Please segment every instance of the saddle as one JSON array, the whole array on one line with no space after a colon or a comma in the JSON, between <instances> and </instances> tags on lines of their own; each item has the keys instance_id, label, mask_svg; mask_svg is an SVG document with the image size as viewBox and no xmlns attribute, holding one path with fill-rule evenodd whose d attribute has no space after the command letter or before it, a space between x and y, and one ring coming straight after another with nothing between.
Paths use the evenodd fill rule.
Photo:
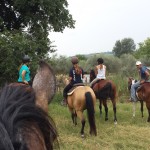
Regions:
<instances>
[{"instance_id":1,"label":"saddle","mask_svg":"<svg viewBox=\"0 0 150 150\"><path fill-rule=\"evenodd\" d=\"M68 91L67 95L72 95L75 89L81 86L85 86L84 83L76 83L78 84L74 84L72 88Z\"/></svg>"},{"instance_id":2,"label":"saddle","mask_svg":"<svg viewBox=\"0 0 150 150\"><path fill-rule=\"evenodd\" d=\"M101 82L101 80L105 80L103 79L99 79L94 83L92 84L91 88L93 88L95 84Z\"/></svg>"}]
</instances>

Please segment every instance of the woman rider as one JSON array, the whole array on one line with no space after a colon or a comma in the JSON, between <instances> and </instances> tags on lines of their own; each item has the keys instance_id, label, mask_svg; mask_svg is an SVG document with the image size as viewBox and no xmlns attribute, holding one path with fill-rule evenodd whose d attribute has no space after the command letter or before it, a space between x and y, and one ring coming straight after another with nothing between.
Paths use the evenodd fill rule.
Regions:
<instances>
[{"instance_id":1,"label":"woman rider","mask_svg":"<svg viewBox=\"0 0 150 150\"><path fill-rule=\"evenodd\" d=\"M66 105L67 103L67 94L70 89L76 84L81 83L83 83L84 73L83 69L78 65L79 60L77 60L79 59L75 56L71 58L71 61L73 66L70 70L69 75L69 84L64 88L63 93L64 100L62 101L62 105Z\"/></svg>"},{"instance_id":2,"label":"woman rider","mask_svg":"<svg viewBox=\"0 0 150 150\"><path fill-rule=\"evenodd\" d=\"M30 71L28 66L30 61L30 57L27 55L25 55L22 59L22 63L18 69L19 73L18 83L19 82L24 83L29 85L32 86L31 78L30 75Z\"/></svg>"}]
</instances>

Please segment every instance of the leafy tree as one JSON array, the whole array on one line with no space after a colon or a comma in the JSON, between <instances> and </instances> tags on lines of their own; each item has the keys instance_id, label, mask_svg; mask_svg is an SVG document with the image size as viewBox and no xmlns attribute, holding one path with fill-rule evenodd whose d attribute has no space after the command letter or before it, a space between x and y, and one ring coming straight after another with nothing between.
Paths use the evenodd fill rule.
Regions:
<instances>
[{"instance_id":1,"label":"leafy tree","mask_svg":"<svg viewBox=\"0 0 150 150\"><path fill-rule=\"evenodd\" d=\"M0 83L16 81L17 77L18 77L18 73L17 69L19 64L21 63L21 58L26 52L32 59L31 69L35 70L37 65L37 61L40 57L45 59L50 58L48 54L56 51L52 45L52 43L48 37L50 31L62 32L66 27L70 28L74 28L75 21L73 19L67 8L68 4L66 0L55 0L57 1L49 0L39 0L41 1L33 0L22 0L24 1L16 0L1 0L0 3L0 46L1 44L0 51L0 72L1 74L0 79Z\"/></svg>"},{"instance_id":2,"label":"leafy tree","mask_svg":"<svg viewBox=\"0 0 150 150\"><path fill-rule=\"evenodd\" d=\"M129 38L125 38L123 39L120 41L121 40L116 41L115 45L113 49L113 52L115 56L119 57L123 54L132 54L135 50L136 46L133 39Z\"/></svg>"},{"instance_id":3,"label":"leafy tree","mask_svg":"<svg viewBox=\"0 0 150 150\"><path fill-rule=\"evenodd\" d=\"M24 54L28 54L31 57L32 61L30 65L31 71L32 76L34 76L35 72L36 71L39 59L49 59L49 57L47 53L46 53L49 49L47 46L47 41L43 40L40 40L42 41L38 43L33 37L31 40L31 36L28 34L24 32L16 31L4 31L0 33L0 57L0 75L1 73L0 80L0 84L2 84L6 82L10 82L17 81L18 75L18 70L17 70L22 61L23 60L21 60L24 55Z\"/></svg>"},{"instance_id":4,"label":"leafy tree","mask_svg":"<svg viewBox=\"0 0 150 150\"><path fill-rule=\"evenodd\" d=\"M135 57L139 58L144 57L145 57L149 58L150 56L150 38L148 38L143 42L139 43L139 48L136 50Z\"/></svg>"},{"instance_id":5,"label":"leafy tree","mask_svg":"<svg viewBox=\"0 0 150 150\"><path fill-rule=\"evenodd\" d=\"M70 15L68 9L67 10L68 4L69 3L65 0L38 0L40 1L34 0L22 0L24 1L18 0L1 0L0 3L0 31L3 31L4 29L5 28L9 30L14 30L14 29L18 30L21 29L28 28L28 30L33 32L33 30L39 28L44 31L46 32L52 30L59 32L62 32L65 28L66 27L73 28L74 26L74 20L72 19L72 15Z\"/></svg>"}]
</instances>

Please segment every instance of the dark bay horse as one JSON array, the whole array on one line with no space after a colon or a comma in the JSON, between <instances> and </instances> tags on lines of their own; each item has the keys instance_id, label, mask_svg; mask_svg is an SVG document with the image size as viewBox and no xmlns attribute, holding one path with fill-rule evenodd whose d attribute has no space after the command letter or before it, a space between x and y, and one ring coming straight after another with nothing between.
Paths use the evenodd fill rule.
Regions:
<instances>
[{"instance_id":1,"label":"dark bay horse","mask_svg":"<svg viewBox=\"0 0 150 150\"><path fill-rule=\"evenodd\" d=\"M146 82L142 84L141 84L139 88L137 89L136 94L137 97L141 104L141 109L142 117L144 117L143 112L143 102L147 103L146 104L146 105L148 112L148 117L147 121L150 122L150 82ZM129 82L131 79L132 78L129 78L128 83L129 87L131 83L132 85L132 82ZM134 80L133 77L132 80Z\"/></svg>"},{"instance_id":2,"label":"dark bay horse","mask_svg":"<svg viewBox=\"0 0 150 150\"><path fill-rule=\"evenodd\" d=\"M98 82L94 84L92 88L95 94L97 99L99 99L99 104L100 114L101 117L102 113L102 103L105 109L105 121L109 120L108 119L108 111L107 100L109 97L113 105L114 117L114 123L117 124L116 109L116 98L117 94L116 89L116 85L110 80L99 80Z\"/></svg>"},{"instance_id":3,"label":"dark bay horse","mask_svg":"<svg viewBox=\"0 0 150 150\"><path fill-rule=\"evenodd\" d=\"M84 137L85 117L84 119L83 111L86 109L87 109L88 121L89 121L90 131L89 133L92 135L97 135L95 121L95 110L96 98L94 93L92 89L88 86L78 86L70 93L68 93L67 101L68 103L68 107L71 113L72 119L74 124L77 125L77 116L81 121L82 125L81 132L81 137Z\"/></svg>"},{"instance_id":4,"label":"dark bay horse","mask_svg":"<svg viewBox=\"0 0 150 150\"><path fill-rule=\"evenodd\" d=\"M38 90L36 92L31 86L20 83L11 83L11 84L4 86L0 92L0 149L3 150L52 150L57 142L57 136L58 136L55 124L51 117L47 113L44 108L37 104L37 100L41 98L36 93ZM43 85L43 88L51 86L49 85L51 78L46 77L48 76L46 74L47 68L46 71L43 71L43 76L39 77L42 79L42 78L46 78L48 82L44 86L43 82L41 85ZM54 90L52 90L52 94L47 93L46 97L44 92L39 91L43 96L46 101L52 95ZM40 66L41 68L47 64L44 62L40 62ZM44 79L40 81L42 82L46 79ZM35 89L39 89L36 86L35 87ZM51 90L48 92L51 93Z\"/></svg>"}]
</instances>

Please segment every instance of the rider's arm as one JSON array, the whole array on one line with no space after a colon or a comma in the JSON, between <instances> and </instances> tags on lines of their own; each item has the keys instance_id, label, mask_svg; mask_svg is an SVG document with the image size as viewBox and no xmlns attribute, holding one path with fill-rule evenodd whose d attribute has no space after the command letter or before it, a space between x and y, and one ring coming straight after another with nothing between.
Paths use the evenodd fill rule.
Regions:
<instances>
[{"instance_id":1,"label":"rider's arm","mask_svg":"<svg viewBox=\"0 0 150 150\"><path fill-rule=\"evenodd\" d=\"M146 80L148 80L150 75L147 69L145 72L146 76Z\"/></svg>"},{"instance_id":2,"label":"rider's arm","mask_svg":"<svg viewBox=\"0 0 150 150\"><path fill-rule=\"evenodd\" d=\"M95 74L96 77L98 73L98 70L97 65L94 70Z\"/></svg>"},{"instance_id":3,"label":"rider's arm","mask_svg":"<svg viewBox=\"0 0 150 150\"><path fill-rule=\"evenodd\" d=\"M22 80L25 84L29 84L28 83L25 79L26 70L23 70L22 73Z\"/></svg>"}]
</instances>

